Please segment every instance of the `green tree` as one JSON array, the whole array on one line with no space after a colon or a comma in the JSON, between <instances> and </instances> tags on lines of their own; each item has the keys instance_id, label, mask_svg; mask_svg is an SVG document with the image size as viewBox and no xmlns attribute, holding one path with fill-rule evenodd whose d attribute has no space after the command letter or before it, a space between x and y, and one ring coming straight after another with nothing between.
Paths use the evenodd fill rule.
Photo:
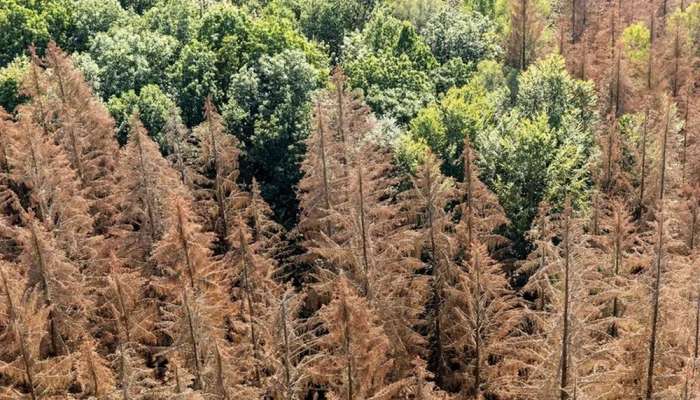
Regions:
<instances>
[{"instance_id":1,"label":"green tree","mask_svg":"<svg viewBox=\"0 0 700 400\"><path fill-rule=\"evenodd\" d=\"M431 71L439 65L422 38L408 21L402 22L390 15L386 9L380 9L375 12L363 31L352 35L346 43L343 56L343 65L353 87L362 89L365 93L366 101L379 116L391 116L401 123L406 123L426 104L434 99L435 87L431 78Z\"/></svg>"},{"instance_id":2,"label":"green tree","mask_svg":"<svg viewBox=\"0 0 700 400\"><path fill-rule=\"evenodd\" d=\"M151 137L160 145L161 150L165 149L167 139L165 135L164 129L172 110L177 108L175 103L155 85L148 85L143 87L137 96L134 90L130 90L121 94L122 95L110 98L107 104L108 109L115 119L117 128L117 138L121 144L126 143L128 133L131 128L129 124L131 118L134 112L138 112L141 121Z\"/></svg>"},{"instance_id":3,"label":"green tree","mask_svg":"<svg viewBox=\"0 0 700 400\"><path fill-rule=\"evenodd\" d=\"M461 161L462 145L466 134L472 142L477 141L479 133L495 124L496 118L504 107L509 96L504 77L498 64L493 61L484 61L478 65L477 71L467 85L449 90L440 102L434 103L421 110L409 124L409 128L406 139L402 141L400 146L414 147L411 142L421 142L426 144L445 161L442 166L443 173L461 179L462 170ZM410 158L405 160L412 164Z\"/></svg>"},{"instance_id":4,"label":"green tree","mask_svg":"<svg viewBox=\"0 0 700 400\"><path fill-rule=\"evenodd\" d=\"M196 125L202 121L204 100L208 96L212 96L215 102L221 99L221 93L217 84L216 55L213 51L197 40L193 40L182 49L178 60L169 71L169 78L172 87L171 91L181 110L183 119L187 125L192 126Z\"/></svg>"},{"instance_id":5,"label":"green tree","mask_svg":"<svg viewBox=\"0 0 700 400\"><path fill-rule=\"evenodd\" d=\"M110 31L97 34L91 42L89 53L100 69L101 93L104 99L131 90L138 91L147 84L163 85L166 78L164 72L175 61L177 42L175 38L146 30L139 29L132 25L125 26L115 26Z\"/></svg>"},{"instance_id":6,"label":"green tree","mask_svg":"<svg viewBox=\"0 0 700 400\"><path fill-rule=\"evenodd\" d=\"M195 35L199 21L199 16L200 8L195 0L158 0L153 7L144 13L143 18L147 27L152 31L177 38L182 44L186 43Z\"/></svg>"},{"instance_id":7,"label":"green tree","mask_svg":"<svg viewBox=\"0 0 700 400\"><path fill-rule=\"evenodd\" d=\"M242 143L241 176L248 183L254 177L260 182L263 196L271 205L278 219L286 223L293 222L296 217L297 207L294 187L300 178L299 163L305 152L303 140L308 136L311 91L319 87L318 71L306 61L304 54L298 50L286 50L273 56L263 55L255 67L245 67L232 77L228 93L229 100L222 111L229 131L237 136Z\"/></svg>"},{"instance_id":8,"label":"green tree","mask_svg":"<svg viewBox=\"0 0 700 400\"><path fill-rule=\"evenodd\" d=\"M119 0L123 8L128 10L132 10L140 14L152 7L156 2L158 0Z\"/></svg>"},{"instance_id":9,"label":"green tree","mask_svg":"<svg viewBox=\"0 0 700 400\"><path fill-rule=\"evenodd\" d=\"M357 0L335 0L331 1L315 0L306 0L301 3L301 12L299 23L303 32L309 37L326 44L332 57L339 58L341 54L343 41L346 33L363 27L374 6L374 0L365 1Z\"/></svg>"},{"instance_id":10,"label":"green tree","mask_svg":"<svg viewBox=\"0 0 700 400\"><path fill-rule=\"evenodd\" d=\"M25 75L29 64L28 58L22 55L17 57L11 62L0 70L0 107L11 113L20 104L28 99L20 93L21 82Z\"/></svg>"},{"instance_id":11,"label":"green tree","mask_svg":"<svg viewBox=\"0 0 700 400\"><path fill-rule=\"evenodd\" d=\"M7 0L0 3L0 44L0 65L4 65L8 63L18 55L23 54L30 45L34 44L40 50L44 48L48 42L50 37L48 26L45 19L35 10L23 5L25 2L18 0Z\"/></svg>"},{"instance_id":12,"label":"green tree","mask_svg":"<svg viewBox=\"0 0 700 400\"><path fill-rule=\"evenodd\" d=\"M71 39L76 50L81 51L87 49L90 39L100 32L108 31L116 22L125 20L128 14L121 6L118 0L75 0L72 6L73 12L73 28L71 34Z\"/></svg>"},{"instance_id":13,"label":"green tree","mask_svg":"<svg viewBox=\"0 0 700 400\"><path fill-rule=\"evenodd\" d=\"M427 22L425 27L421 32L425 39L426 44L430 47L433 54L439 62L444 63L453 58L460 58L463 62L475 65L483 59L493 59L501 55L501 50L498 37L495 30L495 24L477 12L466 13L451 7L445 7L439 12L433 15Z\"/></svg>"}]
</instances>

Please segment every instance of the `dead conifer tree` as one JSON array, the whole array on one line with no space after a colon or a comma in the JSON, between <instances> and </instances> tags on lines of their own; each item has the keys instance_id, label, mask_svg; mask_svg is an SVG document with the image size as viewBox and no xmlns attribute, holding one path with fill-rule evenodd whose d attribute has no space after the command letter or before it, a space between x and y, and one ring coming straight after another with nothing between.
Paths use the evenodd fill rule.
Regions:
<instances>
[{"instance_id":1,"label":"dead conifer tree","mask_svg":"<svg viewBox=\"0 0 700 400\"><path fill-rule=\"evenodd\" d=\"M118 256L130 262L134 267L143 265L147 260L153 244L159 240L166 227L165 221L168 210L168 202L173 194L186 198L190 197L178 178L177 174L161 155L158 146L147 134L137 115L133 115L129 124L131 131L127 144L122 148L115 174L116 182L113 203L118 205L114 218L114 224L111 230L116 245L120 250Z\"/></svg>"},{"instance_id":2,"label":"dead conifer tree","mask_svg":"<svg viewBox=\"0 0 700 400\"><path fill-rule=\"evenodd\" d=\"M594 294L601 295L596 286L600 280L589 251L585 246L581 220L573 216L572 209L568 205L556 219L556 238L559 243L546 253L545 264L534 272L523 289L530 292L540 292L547 301L541 309L537 308L528 315L531 333L529 348L536 354L522 384L529 388L528 398L539 399L572 399L578 396L593 395L604 380L605 363L599 369L591 368L592 365L600 365L601 361L594 350L597 345L593 339L600 330L594 319L600 312L600 302ZM542 254L536 254L533 258L540 258Z\"/></svg>"},{"instance_id":3,"label":"dead conifer tree","mask_svg":"<svg viewBox=\"0 0 700 400\"><path fill-rule=\"evenodd\" d=\"M357 293L351 282L341 274L336 282L332 301L320 309L316 317L327 332L318 337L317 342L319 353L309 369L314 382L325 385L333 396L340 399L351 400L370 398L388 384L387 378L392 369L392 360L388 357L389 341L381 328L380 323L365 299Z\"/></svg>"},{"instance_id":4,"label":"dead conifer tree","mask_svg":"<svg viewBox=\"0 0 700 400\"><path fill-rule=\"evenodd\" d=\"M270 325L270 319L274 317L269 311L274 301L282 292L282 287L272 278L276 268L276 263L263 255L257 254L251 244L251 236L245 224L239 219L237 232L233 232L229 240L232 246L230 252L225 256L226 264L232 267L227 272L231 287L231 299L235 310L231 328L233 335L242 338L236 351L249 362L248 368L242 372L246 380L256 387L262 388L267 378L262 370L267 363L266 358L271 352L269 348L273 342L270 336L274 331L267 329Z\"/></svg>"},{"instance_id":5,"label":"dead conifer tree","mask_svg":"<svg viewBox=\"0 0 700 400\"><path fill-rule=\"evenodd\" d=\"M96 254L99 250L99 238L93 235L93 219L89 212L91 203L84 197L84 192L62 149L54 143L51 138L43 135L39 127L23 119L15 129L8 132L11 139L7 150L10 170L9 178L11 183L4 194L5 200L19 203L15 208L31 211L47 230L54 235L60 248L74 261L78 262L81 268L93 264Z\"/></svg>"},{"instance_id":6,"label":"dead conifer tree","mask_svg":"<svg viewBox=\"0 0 700 400\"><path fill-rule=\"evenodd\" d=\"M523 71L535 60L538 54L540 45L540 39L542 35L543 25L539 11L535 2L531 0L514 0L510 2L510 17L511 33L508 41L509 59L510 65Z\"/></svg>"},{"instance_id":7,"label":"dead conifer tree","mask_svg":"<svg viewBox=\"0 0 700 400\"><path fill-rule=\"evenodd\" d=\"M46 322L50 317L51 310L41 298L39 291L29 290L24 296L20 296L20 289L28 285L23 278L13 271L17 266L10 268L4 262L0 267L0 292L2 299L0 310L0 341L2 345L0 352L0 374L5 377L7 393L14 398L28 398L35 400L50 396L64 396L71 381L71 359L67 356L45 358L42 354L42 343L47 335Z\"/></svg>"},{"instance_id":8,"label":"dead conifer tree","mask_svg":"<svg viewBox=\"0 0 700 400\"><path fill-rule=\"evenodd\" d=\"M456 247L455 241L450 232L452 228L450 218L445 209L448 201L456 195L453 182L441 174L440 165L435 155L428 151L424 156L415 173L411 178L412 188L403 194L403 209L407 216L410 226L414 227L416 257L426 263L427 272L431 277L429 300L426 312L427 333L430 355L428 365L436 380L439 387L445 387L448 383L449 370L447 366L448 354L447 341L444 324L451 322L445 305L448 290L454 283L459 270L453 261Z\"/></svg>"},{"instance_id":9,"label":"dead conifer tree","mask_svg":"<svg viewBox=\"0 0 700 400\"><path fill-rule=\"evenodd\" d=\"M207 228L217 234L219 253L225 253L229 247L225 240L234 232L234 226L237 210L241 208L244 198L236 183L239 174L238 163L239 151L237 141L234 137L225 132L222 120L209 96L204 105L205 121L194 130L194 134L200 141L198 164L200 165L200 175L199 184L204 195L203 213L207 222Z\"/></svg>"},{"instance_id":10,"label":"dead conifer tree","mask_svg":"<svg viewBox=\"0 0 700 400\"><path fill-rule=\"evenodd\" d=\"M27 290L35 290L49 311L47 323L48 331L42 350L43 355L60 355L67 354L76 348L86 333L87 323L87 318L93 311L92 299L88 294L81 274L77 266L69 261L65 254L58 246L55 239L30 215L26 215L26 228L16 227L13 234L21 246L21 254L19 260L25 269L27 277Z\"/></svg>"},{"instance_id":11,"label":"dead conifer tree","mask_svg":"<svg viewBox=\"0 0 700 400\"><path fill-rule=\"evenodd\" d=\"M495 231L509 222L494 193L490 191L479 178L479 171L475 162L477 156L472 148L468 137L465 137L462 158L464 173L464 178L458 187L461 198L460 213L460 219L456 229L459 236L460 246L467 251L472 242L482 242L491 250L506 244L506 239Z\"/></svg>"},{"instance_id":12,"label":"dead conifer tree","mask_svg":"<svg viewBox=\"0 0 700 400\"><path fill-rule=\"evenodd\" d=\"M168 202L169 209L166 224L167 228L162 237L154 246L151 259L155 266L158 276L163 277L162 283L156 283L159 292L167 294L172 298L181 291L183 287L188 287L196 293L211 289L217 290L222 289L218 280L222 278L219 263L214 261L211 248L214 238L212 233L205 232L197 222L189 206L188 201L178 196L174 196Z\"/></svg>"},{"instance_id":13,"label":"dead conifer tree","mask_svg":"<svg viewBox=\"0 0 700 400\"><path fill-rule=\"evenodd\" d=\"M73 64L69 56L62 52L52 41L47 48L44 64L47 70L43 73L49 76L46 80L51 83L53 95L58 97L57 128L53 133L54 139L64 150L81 186L85 191L85 197L91 201L91 212L97 222L99 232L105 228L114 207L108 203L108 196L111 190L118 149L114 131L114 122L105 107L93 94L82 74ZM41 100L31 98L32 102Z\"/></svg>"},{"instance_id":14,"label":"dead conifer tree","mask_svg":"<svg viewBox=\"0 0 700 400\"><path fill-rule=\"evenodd\" d=\"M456 318L448 336L457 338L453 346L461 350L464 364L466 386L462 391L472 399L482 399L489 396L509 396L513 394L513 383L517 377L517 368L512 368L517 356L516 345L511 334L521 323L521 314L518 309L519 305L508 283L501 265L493 260L488 255L486 246L475 241L470 248L469 258L465 262L465 272L460 275L460 280L457 285L460 294L467 294L456 313Z\"/></svg>"}]
</instances>

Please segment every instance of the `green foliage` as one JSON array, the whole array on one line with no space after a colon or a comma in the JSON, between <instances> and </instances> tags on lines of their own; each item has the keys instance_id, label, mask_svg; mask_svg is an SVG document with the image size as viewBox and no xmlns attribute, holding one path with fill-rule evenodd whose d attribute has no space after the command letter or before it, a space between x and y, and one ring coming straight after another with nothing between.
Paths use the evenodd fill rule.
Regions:
<instances>
[{"instance_id":1,"label":"green foliage","mask_svg":"<svg viewBox=\"0 0 700 400\"><path fill-rule=\"evenodd\" d=\"M148 28L152 31L177 38L181 44L187 43L196 32L200 9L194 0L159 0L154 6L144 13L143 18Z\"/></svg>"},{"instance_id":2,"label":"green foliage","mask_svg":"<svg viewBox=\"0 0 700 400\"><path fill-rule=\"evenodd\" d=\"M0 65L4 65L11 61L18 55L23 54L30 45L34 44L40 50L44 48L48 42L50 37L48 23L39 12L29 7L26 7L24 1L16 0L5 0L0 5L0 48Z\"/></svg>"},{"instance_id":3,"label":"green foliage","mask_svg":"<svg viewBox=\"0 0 700 400\"><path fill-rule=\"evenodd\" d=\"M237 7L224 3L220 3L208 9L203 17L197 33L198 39L207 44L212 48L217 50L223 47L224 38L228 37L232 37L242 42L247 41L250 27L252 22L247 14Z\"/></svg>"},{"instance_id":4,"label":"green foliage","mask_svg":"<svg viewBox=\"0 0 700 400\"><path fill-rule=\"evenodd\" d=\"M545 112L548 118L549 125L555 129L561 128L564 120L567 115L575 116L584 129L590 130L595 114L595 91L591 82L586 82L575 79L568 74L563 58L557 55L552 55L536 63L520 76L518 80L518 89L516 105L524 116L532 119Z\"/></svg>"},{"instance_id":5,"label":"green foliage","mask_svg":"<svg viewBox=\"0 0 700 400\"><path fill-rule=\"evenodd\" d=\"M164 85L166 77L164 73L168 67L174 63L176 54L177 42L175 38L135 27L131 25L115 27L107 32L97 34L91 42L89 53L100 69L99 79L101 83L100 90L103 97L108 98L129 90L139 91L142 87L148 84Z\"/></svg>"},{"instance_id":6,"label":"green foliage","mask_svg":"<svg viewBox=\"0 0 700 400\"><path fill-rule=\"evenodd\" d=\"M450 89L442 100L423 109L409 124L409 130L398 144L398 158L401 164L410 167L426 145L444 160L443 172L461 180L462 168L460 156L464 137L468 135L478 153L482 179L496 193L512 224L508 236L515 241L516 251L525 251L524 231L527 231L541 201L546 200L559 207L568 195L575 206L584 206L590 186L589 164L594 147L593 134L595 122L595 95L591 84L574 79L568 75L560 57L550 57L536 63L519 77L519 90L514 107L510 105L511 94L501 67L496 61L482 61L471 80L463 87Z\"/></svg>"},{"instance_id":7,"label":"green foliage","mask_svg":"<svg viewBox=\"0 0 700 400\"><path fill-rule=\"evenodd\" d=\"M327 64L326 57L319 48L309 42L297 31L289 20L269 15L254 19L237 7L229 5L221 4L210 8L204 16L198 35L199 40L207 45L216 52L219 87L224 88L228 87L231 76L237 73L243 66L251 66L263 55L273 55L288 49L297 49L303 51L308 62L320 69Z\"/></svg>"},{"instance_id":8,"label":"green foliage","mask_svg":"<svg viewBox=\"0 0 700 400\"><path fill-rule=\"evenodd\" d=\"M441 0L395 0L390 3L393 15L400 20L410 21L413 26L420 32L422 32L428 21L430 19L441 11L445 6L445 2Z\"/></svg>"},{"instance_id":9,"label":"green foliage","mask_svg":"<svg viewBox=\"0 0 700 400\"><path fill-rule=\"evenodd\" d=\"M374 1L346 0L306 0L301 3L301 14L299 20L302 31L309 37L327 45L332 57L338 58L341 54L343 40L347 32L362 29L374 5Z\"/></svg>"},{"instance_id":10,"label":"green foliage","mask_svg":"<svg viewBox=\"0 0 700 400\"><path fill-rule=\"evenodd\" d=\"M460 58L463 62L476 64L483 59L494 59L501 54L499 43L494 24L477 12L461 12L450 7L445 7L428 20L425 27L421 32L425 38L425 41L438 61L444 63L453 58Z\"/></svg>"},{"instance_id":11,"label":"green foliage","mask_svg":"<svg viewBox=\"0 0 700 400\"><path fill-rule=\"evenodd\" d=\"M477 140L477 134L495 123L497 113L508 96L504 78L497 63L490 61L480 63L477 72L466 86L450 89L442 100L438 103L434 103L419 112L417 116L410 122L408 136L415 142L421 142L426 144L445 161L442 166L443 172L451 176L460 177L462 172L461 159L462 146L465 135L469 135L471 142ZM408 145L409 141L404 141L403 145Z\"/></svg>"},{"instance_id":12,"label":"green foliage","mask_svg":"<svg viewBox=\"0 0 700 400\"><path fill-rule=\"evenodd\" d=\"M118 96L110 98L107 104L107 108L115 119L117 128L117 138L121 144L126 143L128 133L130 129L129 124L129 120L134 112L138 112L141 121L151 137L164 149L166 139L163 131L166 123L171 112L177 108L175 103L155 85L147 85L140 89L138 96L134 90L130 90Z\"/></svg>"},{"instance_id":13,"label":"green foliage","mask_svg":"<svg viewBox=\"0 0 700 400\"><path fill-rule=\"evenodd\" d=\"M73 13L73 27L71 37L76 50L81 51L87 48L91 38L98 33L107 31L118 22L123 21L127 18L128 14L121 6L118 0L74 0L72 7Z\"/></svg>"},{"instance_id":14,"label":"green foliage","mask_svg":"<svg viewBox=\"0 0 700 400\"><path fill-rule=\"evenodd\" d=\"M406 123L417 113L420 108L434 99L434 85L431 78L431 70L437 66L437 62L426 45L409 22L402 22L387 14L386 10L382 9L376 12L361 33L353 34L346 44L343 57L343 65L353 87L364 89L367 102L378 115L394 117L399 123Z\"/></svg>"},{"instance_id":15,"label":"green foliage","mask_svg":"<svg viewBox=\"0 0 700 400\"><path fill-rule=\"evenodd\" d=\"M123 8L128 10L132 10L140 14L152 7L156 2L158 0L119 0Z\"/></svg>"},{"instance_id":16,"label":"green foliage","mask_svg":"<svg viewBox=\"0 0 700 400\"><path fill-rule=\"evenodd\" d=\"M169 71L169 76L172 87L171 91L177 100L179 106L183 113L183 119L190 126L194 126L201 122L203 117L203 105L206 97L211 95L215 101L220 100L222 96L217 84L216 54L199 41L195 40L184 47L181 52L178 60Z\"/></svg>"},{"instance_id":17,"label":"green foliage","mask_svg":"<svg viewBox=\"0 0 700 400\"><path fill-rule=\"evenodd\" d=\"M228 130L239 138L242 144L241 173L244 180L249 181L255 176L261 184L262 194L271 204L280 221L288 223L296 218L296 199L294 188L300 177L299 164L305 152L303 141L308 136L311 91L319 87L318 71L307 62L304 53L298 50L286 50L273 56L263 55L254 67L244 67L232 77L228 94L229 100L223 109L223 114Z\"/></svg>"},{"instance_id":18,"label":"green foliage","mask_svg":"<svg viewBox=\"0 0 700 400\"><path fill-rule=\"evenodd\" d=\"M72 53L71 58L74 64L82 73L87 82L95 93L100 93L101 82L100 79L100 70L97 64L88 53Z\"/></svg>"},{"instance_id":19,"label":"green foliage","mask_svg":"<svg viewBox=\"0 0 700 400\"><path fill-rule=\"evenodd\" d=\"M21 82L27 70L28 64L29 62L27 56L19 56L6 66L0 69L0 106L9 112L13 112L15 108L26 100L26 98L20 94L20 88Z\"/></svg>"},{"instance_id":20,"label":"green foliage","mask_svg":"<svg viewBox=\"0 0 700 400\"><path fill-rule=\"evenodd\" d=\"M637 22L626 27L622 32L621 39L623 45L624 53L631 62L639 65L647 62L650 48L650 32L645 23L641 22Z\"/></svg>"}]
</instances>

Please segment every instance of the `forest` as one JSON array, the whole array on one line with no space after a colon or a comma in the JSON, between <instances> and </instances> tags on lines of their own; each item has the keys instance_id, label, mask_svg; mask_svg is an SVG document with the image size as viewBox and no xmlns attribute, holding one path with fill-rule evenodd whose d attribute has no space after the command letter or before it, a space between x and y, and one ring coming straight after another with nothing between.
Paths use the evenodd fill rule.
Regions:
<instances>
[{"instance_id":1,"label":"forest","mask_svg":"<svg viewBox=\"0 0 700 400\"><path fill-rule=\"evenodd\" d=\"M700 400L700 2L677 0L0 0L0 399L221 400Z\"/></svg>"}]
</instances>

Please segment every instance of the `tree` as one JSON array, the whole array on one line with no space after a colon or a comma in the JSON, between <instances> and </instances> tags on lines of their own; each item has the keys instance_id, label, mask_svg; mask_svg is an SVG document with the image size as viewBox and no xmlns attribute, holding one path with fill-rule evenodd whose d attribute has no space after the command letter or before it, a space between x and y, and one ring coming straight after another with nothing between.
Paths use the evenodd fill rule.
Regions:
<instances>
[{"instance_id":1,"label":"tree","mask_svg":"<svg viewBox=\"0 0 700 400\"><path fill-rule=\"evenodd\" d=\"M99 67L100 88L102 97L108 99L113 96L117 96L130 90L139 91L145 86L149 84L161 85L165 83L165 76L161 73L175 62L177 42L175 38L146 30L141 30L132 24L122 26L115 26L107 32L99 32L92 38L88 52Z\"/></svg>"},{"instance_id":2,"label":"tree","mask_svg":"<svg viewBox=\"0 0 700 400\"><path fill-rule=\"evenodd\" d=\"M145 85L138 94L132 90L123 93L119 96L110 98L107 104L107 108L116 121L117 134L117 138L122 145L127 142L128 133L132 128L130 124L130 118L134 113L138 113L143 122L144 127L161 148L164 149L166 145L166 141L164 129L170 115L175 112L179 115L180 111L176 107L175 102L166 95L158 86L152 85Z\"/></svg>"},{"instance_id":3,"label":"tree","mask_svg":"<svg viewBox=\"0 0 700 400\"><path fill-rule=\"evenodd\" d=\"M20 300L19 289L27 285L26 281L14 271L14 266L10 269L6 263L0 266L0 283L3 295L3 301L0 313L0 321L5 328L2 332L3 347L1 352L4 360L0 365L0 372L9 379L9 386L27 392L31 400L37 400L43 395L61 395L66 391L70 383L70 358L66 356L46 358L42 356L42 342L45 336L49 334L46 330L46 322L49 318L50 308L45 305L38 291L30 291L28 295ZM21 392L7 388L7 395L22 396Z\"/></svg>"},{"instance_id":4,"label":"tree","mask_svg":"<svg viewBox=\"0 0 700 400\"><path fill-rule=\"evenodd\" d=\"M340 1L324 2L313 0L309 0L301 3L301 14L299 23L302 31L309 37L327 45L331 56L335 59L341 59L343 40L347 33L362 28L367 20L374 6L375 1Z\"/></svg>"},{"instance_id":5,"label":"tree","mask_svg":"<svg viewBox=\"0 0 700 400\"><path fill-rule=\"evenodd\" d=\"M515 0L510 3L510 17L511 31L509 39L509 47L508 56L510 65L523 71L535 60L540 50L542 33L544 29L537 3L530 0Z\"/></svg>"},{"instance_id":6,"label":"tree","mask_svg":"<svg viewBox=\"0 0 700 400\"><path fill-rule=\"evenodd\" d=\"M11 1L4 4L0 11L0 32L2 32L2 43L6 44L0 54L0 65L5 65L16 57L24 52L30 45L34 44L41 49L48 43L50 37L46 20L42 18L38 12L26 6L19 1Z\"/></svg>"},{"instance_id":7,"label":"tree","mask_svg":"<svg viewBox=\"0 0 700 400\"><path fill-rule=\"evenodd\" d=\"M96 239L90 237L94 228L94 221L89 212L92 203L84 197L85 192L80 186L80 182L61 147L57 145L51 137L44 135L40 128L23 118L16 127L8 133L6 153L9 171L8 177L13 184L3 190L3 197L13 205L14 211L20 215L26 211L34 214L38 222L55 237L58 245L72 261L76 261L81 268L91 265L98 250Z\"/></svg>"},{"instance_id":8,"label":"tree","mask_svg":"<svg viewBox=\"0 0 700 400\"><path fill-rule=\"evenodd\" d=\"M103 231L113 209L108 200L108 194L113 184L112 175L116 162L117 144L113 136L114 125L103 105L95 99L80 72L74 66L68 57L53 42L48 44L45 63L53 77L53 84L60 100L60 107L57 117L61 128L54 131L54 137L64 150L79 181L79 185L85 192L85 198L92 202L90 210L96 221L97 231Z\"/></svg>"},{"instance_id":9,"label":"tree","mask_svg":"<svg viewBox=\"0 0 700 400\"><path fill-rule=\"evenodd\" d=\"M273 345L272 336L274 327L270 324L272 316L269 311L274 299L278 299L284 289L273 279L273 275L276 271L276 265L275 261L255 252L251 244L250 233L243 222L239 219L237 231L231 233L229 240L232 245L232 249L226 256L227 265L232 267L227 273L230 281L232 300L237 316L232 322L232 332L246 338L245 342L240 342L238 351L248 362L239 373L255 387L263 388L267 380L264 370L268 358L272 352L269 347Z\"/></svg>"},{"instance_id":10,"label":"tree","mask_svg":"<svg viewBox=\"0 0 700 400\"><path fill-rule=\"evenodd\" d=\"M341 274L336 282L332 301L320 309L318 313L319 322L323 324L328 333L318 338L319 354L316 361L310 368L310 372L315 382L325 384L334 396L349 400L371 397L387 384L387 378L392 366L392 361L387 355L389 341L382 329L376 316L365 300L356 293L351 283Z\"/></svg>"},{"instance_id":11,"label":"tree","mask_svg":"<svg viewBox=\"0 0 700 400\"><path fill-rule=\"evenodd\" d=\"M166 228L165 221L168 202L172 195L187 195L175 172L161 155L155 142L148 137L136 114L130 120L131 130L129 140L126 145L122 148L118 164L115 170L115 189L113 193L114 203L118 205L114 217L113 233L120 251L119 256L130 261L134 265L143 266L147 259L154 243L158 241Z\"/></svg>"},{"instance_id":12,"label":"tree","mask_svg":"<svg viewBox=\"0 0 700 400\"><path fill-rule=\"evenodd\" d=\"M491 20L478 13L468 13L449 7L444 7L427 20L424 28L419 31L425 37L425 41L438 61L443 64L452 59L458 58L468 65L474 67L481 61L487 59L493 59L499 56L501 52L500 47L496 41L495 27Z\"/></svg>"},{"instance_id":13,"label":"tree","mask_svg":"<svg viewBox=\"0 0 700 400\"><path fill-rule=\"evenodd\" d=\"M174 97L179 100L179 106L182 111L185 123L190 127L198 124L203 120L202 105L207 97L211 97L216 100L221 99L222 95L217 83L216 54L200 42L193 40L186 45L180 52L177 62L172 65L168 72L169 78L172 85L171 91Z\"/></svg>"},{"instance_id":14,"label":"tree","mask_svg":"<svg viewBox=\"0 0 700 400\"><path fill-rule=\"evenodd\" d=\"M262 196L269 202L278 220L289 225L296 217L296 205L293 187L299 181L300 175L298 168L304 149L303 140L307 137L309 128L307 114L310 109L311 92L319 84L316 69L306 62L303 53L295 50L286 50L274 56L262 56L255 67L243 68L231 78L228 103L222 108L227 130L240 140L243 151L241 159L241 177L244 182L250 182L254 176L260 184Z\"/></svg>"},{"instance_id":15,"label":"tree","mask_svg":"<svg viewBox=\"0 0 700 400\"><path fill-rule=\"evenodd\" d=\"M72 19L73 25L70 34L73 48L78 51L83 51L88 48L91 40L97 33L108 31L111 27L120 22L125 22L128 17L128 13L123 9L118 0L109 0L105 1L91 0L77 0L72 5Z\"/></svg>"},{"instance_id":16,"label":"tree","mask_svg":"<svg viewBox=\"0 0 700 400\"><path fill-rule=\"evenodd\" d=\"M457 320L453 322L449 336L455 338L454 346L461 349L467 375L464 391L475 399L480 399L489 395L510 395L514 389L513 384L519 354L514 349L515 337L511 336L522 321L518 301L509 286L501 265L488 257L486 247L475 240L470 246L469 258L465 261L466 273L461 274L457 286L461 293L468 294L456 313Z\"/></svg>"},{"instance_id":17,"label":"tree","mask_svg":"<svg viewBox=\"0 0 700 400\"><path fill-rule=\"evenodd\" d=\"M412 177L412 188L404 194L403 207L407 213L410 226L414 226L416 252L427 265L427 271L431 276L426 318L430 355L428 367L434 373L438 386L443 387L448 384L448 376L450 372L447 368L448 353L447 344L448 340L446 331L450 325L450 309L447 305L448 289L454 281L458 271L453 261L455 248L454 239L447 231L451 221L445 210L447 203L454 195L453 181L441 175L439 162L433 154L428 151Z\"/></svg>"},{"instance_id":18,"label":"tree","mask_svg":"<svg viewBox=\"0 0 700 400\"><path fill-rule=\"evenodd\" d=\"M21 83L28 68L28 62L27 58L23 56L19 56L14 59L5 66L0 69L0 107L11 113L16 109L16 107L26 101L26 97L20 93Z\"/></svg>"},{"instance_id":19,"label":"tree","mask_svg":"<svg viewBox=\"0 0 700 400\"><path fill-rule=\"evenodd\" d=\"M239 149L237 139L225 132L222 119L216 110L211 97L207 97L204 105L205 121L194 130L194 135L200 140L200 150L198 159L199 169L199 185L203 193L204 201L202 209L209 230L216 232L220 253L225 253L229 249L228 237L233 233L236 215L242 207L243 199L243 194L237 186L237 180L239 175L238 164Z\"/></svg>"}]
</instances>

